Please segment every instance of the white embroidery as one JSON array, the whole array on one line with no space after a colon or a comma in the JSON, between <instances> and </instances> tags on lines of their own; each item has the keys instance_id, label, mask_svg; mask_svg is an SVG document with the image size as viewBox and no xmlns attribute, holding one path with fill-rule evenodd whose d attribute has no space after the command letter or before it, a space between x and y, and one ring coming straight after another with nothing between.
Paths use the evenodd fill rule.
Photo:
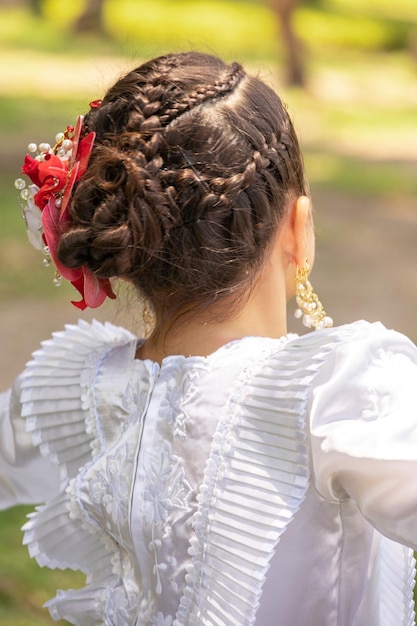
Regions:
<instances>
[{"instance_id":1,"label":"white embroidery","mask_svg":"<svg viewBox=\"0 0 417 626\"><path fill-rule=\"evenodd\" d=\"M139 425L146 399L146 393L148 386L143 384L141 380L133 379L128 384L122 399L122 404L130 418L125 424L124 432L118 445L102 459L97 460L96 472L94 466L90 470L87 483L84 487L88 492L91 501L98 511L103 506L114 526L113 529L108 520L107 529L119 543L121 537L129 537L129 494L133 478L133 473L138 437ZM103 519L107 519L107 515L103 515Z\"/></svg>"},{"instance_id":2,"label":"white embroidery","mask_svg":"<svg viewBox=\"0 0 417 626\"><path fill-rule=\"evenodd\" d=\"M395 409L395 404L399 402L400 398L398 391L402 385L404 376L408 369L409 362L406 356L399 353L395 354L392 351L381 349L376 352L376 356L373 360L374 368L369 368L367 375L367 396L366 401L369 403L363 409L361 414L363 419L369 421L389 417Z\"/></svg>"},{"instance_id":3,"label":"white embroidery","mask_svg":"<svg viewBox=\"0 0 417 626\"><path fill-rule=\"evenodd\" d=\"M158 612L157 615L152 618L152 626L171 626L173 620L172 616L166 616L166 617L160 612Z\"/></svg>"},{"instance_id":4,"label":"white embroidery","mask_svg":"<svg viewBox=\"0 0 417 626\"><path fill-rule=\"evenodd\" d=\"M161 417L165 420L168 425L173 426L175 432L176 421L179 417L180 410L179 406L181 399L181 388L170 385L172 387L167 390L165 398L161 401L160 412Z\"/></svg>"},{"instance_id":5,"label":"white embroidery","mask_svg":"<svg viewBox=\"0 0 417 626\"><path fill-rule=\"evenodd\" d=\"M149 544L149 550L153 553L154 561L153 573L156 579L156 592L161 595L162 585L159 572L167 572L170 563L159 561L158 553L161 546L163 538L169 536L171 530L169 522L169 515L173 509L188 509L190 496L192 489L185 477L185 473L180 458L172 454L170 443L164 441L161 452L154 452L147 472L148 482L144 492L145 508L145 518L151 526L151 540Z\"/></svg>"},{"instance_id":6,"label":"white embroidery","mask_svg":"<svg viewBox=\"0 0 417 626\"><path fill-rule=\"evenodd\" d=\"M123 394L122 401L122 405L129 416L128 424L129 424L138 419L142 414L148 397L149 389L149 383L147 379L134 377L134 378L130 380L126 387L125 393Z\"/></svg>"},{"instance_id":7,"label":"white embroidery","mask_svg":"<svg viewBox=\"0 0 417 626\"><path fill-rule=\"evenodd\" d=\"M107 580L107 590L98 592L95 600L95 611L102 615L103 624L112 624L112 626L126 626L134 623L137 613L139 594L135 579L132 559L130 554L124 549L106 532L97 525L94 519L84 510L77 493L77 481L73 480L67 490L71 498L68 506L70 517L80 519L83 528L92 534L97 534L103 549L104 553L111 554L112 574L114 578ZM90 495L94 493L99 499L99 494L103 492L103 482L94 481ZM81 621L76 623L81 625Z\"/></svg>"},{"instance_id":8,"label":"white embroidery","mask_svg":"<svg viewBox=\"0 0 417 626\"><path fill-rule=\"evenodd\" d=\"M99 457L71 483L68 492L70 496L70 517L80 519L83 527L91 533L97 534L107 553L111 555L112 573L116 578L106 594L106 600L98 603L97 607L109 621L103 622L118 626L134 624L138 609L139 593L135 578L131 555L128 550L130 541L129 512L129 494L132 482L140 422L149 387L144 381L133 378L128 384L122 398L122 405L130 419L123 424L124 430L117 445L103 457Z\"/></svg>"},{"instance_id":9,"label":"white embroidery","mask_svg":"<svg viewBox=\"0 0 417 626\"><path fill-rule=\"evenodd\" d=\"M131 562L129 558L129 566L130 572L126 571L124 573L125 576L122 584L111 590L107 602L106 615L111 619L108 623L117 626L129 626L136 621L139 596L137 588L134 582L133 568L131 568Z\"/></svg>"},{"instance_id":10,"label":"white embroidery","mask_svg":"<svg viewBox=\"0 0 417 626\"><path fill-rule=\"evenodd\" d=\"M191 402L196 392L196 383L199 377L198 372L194 370L190 370L184 375L182 371L178 373L176 378L172 378L169 384L165 398L161 401L160 414L169 426L172 426L174 436L185 438L187 434L186 429L186 423L189 418L187 410L187 404Z\"/></svg>"},{"instance_id":11,"label":"white embroidery","mask_svg":"<svg viewBox=\"0 0 417 626\"><path fill-rule=\"evenodd\" d=\"M105 471L95 473L94 478L90 480L89 487L89 492L91 500L95 505L103 506L110 517L111 522L116 526L112 530L112 534L120 534L128 532L128 514L129 496L131 473L131 468L133 461L134 447L129 444L129 441L125 441L118 446L113 454L107 456Z\"/></svg>"}]
</instances>

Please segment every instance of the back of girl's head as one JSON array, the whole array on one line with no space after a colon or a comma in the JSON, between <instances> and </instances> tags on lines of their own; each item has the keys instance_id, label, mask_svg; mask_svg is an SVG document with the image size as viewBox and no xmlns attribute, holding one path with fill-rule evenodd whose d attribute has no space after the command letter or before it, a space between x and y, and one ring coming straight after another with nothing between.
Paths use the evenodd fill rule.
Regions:
<instances>
[{"instance_id":1,"label":"back of girl's head","mask_svg":"<svg viewBox=\"0 0 417 626\"><path fill-rule=\"evenodd\" d=\"M71 209L73 228L62 237L59 254L63 263L71 268L85 264L100 277L121 277L132 281L157 310L174 303L205 303L225 294L237 292L261 265L266 251L284 213L289 197L305 194L305 185L301 155L292 124L278 96L260 80L246 75L239 64L226 65L217 57L192 52L163 56L146 63L119 80L106 94L100 108L93 108L85 119L86 130L96 132L96 139L87 171L76 188Z\"/></svg>"}]
</instances>

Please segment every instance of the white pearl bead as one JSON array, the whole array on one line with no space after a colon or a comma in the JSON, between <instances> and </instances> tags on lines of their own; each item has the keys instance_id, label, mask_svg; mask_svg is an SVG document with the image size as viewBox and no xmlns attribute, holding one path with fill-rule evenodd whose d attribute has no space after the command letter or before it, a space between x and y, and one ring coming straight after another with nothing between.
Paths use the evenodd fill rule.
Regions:
<instances>
[{"instance_id":1,"label":"white pearl bead","mask_svg":"<svg viewBox=\"0 0 417 626\"><path fill-rule=\"evenodd\" d=\"M306 314L303 318L303 325L310 329L311 325L312 327L313 321L311 317L311 316Z\"/></svg>"},{"instance_id":2,"label":"white pearl bead","mask_svg":"<svg viewBox=\"0 0 417 626\"><path fill-rule=\"evenodd\" d=\"M26 187L26 183L24 179L19 178L15 180L14 184L16 188L16 189L21 190L25 188Z\"/></svg>"},{"instance_id":3,"label":"white pearl bead","mask_svg":"<svg viewBox=\"0 0 417 626\"><path fill-rule=\"evenodd\" d=\"M58 143L62 142L65 136L63 132L61 132L56 134L55 139L56 143Z\"/></svg>"},{"instance_id":4,"label":"white pearl bead","mask_svg":"<svg viewBox=\"0 0 417 626\"><path fill-rule=\"evenodd\" d=\"M325 327L332 327L333 325L333 319L331 317L327 316L323 320Z\"/></svg>"},{"instance_id":5,"label":"white pearl bead","mask_svg":"<svg viewBox=\"0 0 417 626\"><path fill-rule=\"evenodd\" d=\"M299 308L297 308L294 313L294 317L297 319L301 319L301 318L303 315L303 313L301 309Z\"/></svg>"},{"instance_id":6,"label":"white pearl bead","mask_svg":"<svg viewBox=\"0 0 417 626\"><path fill-rule=\"evenodd\" d=\"M73 146L73 142L69 139L65 139L62 143L62 148L67 151L71 150Z\"/></svg>"},{"instance_id":7,"label":"white pearl bead","mask_svg":"<svg viewBox=\"0 0 417 626\"><path fill-rule=\"evenodd\" d=\"M49 143L40 143L39 146L39 150L42 152L49 152L51 149L51 147Z\"/></svg>"},{"instance_id":8,"label":"white pearl bead","mask_svg":"<svg viewBox=\"0 0 417 626\"><path fill-rule=\"evenodd\" d=\"M29 143L28 147L28 151L32 153L36 152L37 150L37 144L35 143Z\"/></svg>"},{"instance_id":9,"label":"white pearl bead","mask_svg":"<svg viewBox=\"0 0 417 626\"><path fill-rule=\"evenodd\" d=\"M27 200L32 197L31 189L25 188L20 192L20 195L23 200Z\"/></svg>"}]
</instances>

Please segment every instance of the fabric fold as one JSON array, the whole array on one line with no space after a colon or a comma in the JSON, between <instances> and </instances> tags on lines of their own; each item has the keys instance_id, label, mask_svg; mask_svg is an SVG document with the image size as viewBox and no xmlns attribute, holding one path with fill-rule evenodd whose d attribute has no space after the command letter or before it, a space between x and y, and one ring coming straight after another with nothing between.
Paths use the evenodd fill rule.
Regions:
<instances>
[{"instance_id":1,"label":"fabric fold","mask_svg":"<svg viewBox=\"0 0 417 626\"><path fill-rule=\"evenodd\" d=\"M199 505L193 524L195 535L191 541L189 553L192 558L187 570L187 583L173 626L220 624L224 626L248 626L254 624L264 581L270 562L280 538L304 499L309 483L309 462L306 419L311 383L326 355L337 342L336 336L316 334L303 341L303 351L297 350L298 339L288 343L272 354L269 350L251 366L244 369L220 418L198 499ZM290 386L281 384L283 371Z\"/></svg>"},{"instance_id":2,"label":"fabric fold","mask_svg":"<svg viewBox=\"0 0 417 626\"><path fill-rule=\"evenodd\" d=\"M51 568L80 570L87 575L87 585L79 590L58 591L57 596L46 604L53 619L65 619L80 626L104 624L106 612L123 614L125 605L135 606L135 602L127 602L128 593L137 593L135 585L129 582L133 577L130 558L103 529L91 524L79 508L76 490L76 477L102 454L118 430L124 428L121 423L104 433L99 412L99 397L101 369L110 353L126 346L129 356L137 342L134 336L126 330L107 324L103 325L97 322L91 324L81 321L77 326L67 326L65 331L57 333L36 352L24 373L21 384L22 415L26 420L27 429L43 455L61 467L61 489L58 495L31 513L24 527L24 543L39 565Z\"/></svg>"},{"instance_id":3,"label":"fabric fold","mask_svg":"<svg viewBox=\"0 0 417 626\"><path fill-rule=\"evenodd\" d=\"M379 560L380 584L380 619L381 626L391 626L395 624L399 626L409 626L415 623L414 596L413 592L415 584L416 563L413 550L403 545L381 536Z\"/></svg>"},{"instance_id":4,"label":"fabric fold","mask_svg":"<svg viewBox=\"0 0 417 626\"><path fill-rule=\"evenodd\" d=\"M94 321L91 325L81 320L77 326L71 325L67 326L65 331L53 334L53 339L43 342L41 349L33 353L33 360L29 362L22 378L21 389L22 417L26 418L27 430L31 432L34 444L39 446L42 454L61 466L61 475L62 483L75 476L81 467L102 451L104 447L95 410L93 382L102 363L108 353L117 346L134 340L133 335L126 330L109 324L103 325Z\"/></svg>"},{"instance_id":5,"label":"fabric fold","mask_svg":"<svg viewBox=\"0 0 417 626\"><path fill-rule=\"evenodd\" d=\"M289 525L304 523L313 497L335 507L330 514L337 539L340 500L327 501L317 488L311 427L315 394L345 352L355 355L364 336L370 333L369 325L349 326L297 338L247 338L217 352L213 358L195 357L186 363L191 375L196 367L209 373L208 381L223 381L230 362L240 361L213 410L203 456L196 450L196 465L180 467L180 454L186 453L187 431L176 432L173 413L165 411L163 403L171 403L177 382L176 369L186 358L173 356L162 365L135 360L137 341L129 332L113 326L80 322L46 342L34 357L20 381L23 412L28 431L46 459L51 459L62 469L60 493L27 517L24 538L30 553L43 567L80 570L87 575L86 585L78 590L59 591L47 604L53 619L64 619L78 626L135 626L139 621L145 626L253 626L266 605L261 595L275 577L273 556L291 555L291 530L280 542ZM414 618L413 591L414 561L412 551L368 529L377 547L368 597L383 626L412 626ZM138 472L141 447L152 449L144 486L150 494L138 523L150 526L151 537L132 525L133 511L138 510L134 489L143 478ZM187 415L189 433L206 427L205 396L216 384L204 386L204 377L196 377L190 389L199 409ZM177 526L168 522L172 483L181 488ZM177 446L175 453L163 454L155 436L155 424L160 427L162 443L171 432ZM279 599L285 606L287 569L281 574ZM323 399L331 417L320 415L326 426L334 414L331 394ZM302 565L295 563L289 583L298 582ZM147 548L154 550L154 557L141 569ZM147 582L161 573L160 588ZM320 509L316 507L316 529L321 529ZM334 614L325 613L330 624L339 607L335 600ZM169 557L161 554L170 540ZM364 560L363 580L370 575ZM293 615L294 605L289 602L287 615ZM311 613L303 611L303 624ZM143 438L147 426L150 439ZM159 534L152 534L157 522ZM180 526L187 523L186 534Z\"/></svg>"}]
</instances>

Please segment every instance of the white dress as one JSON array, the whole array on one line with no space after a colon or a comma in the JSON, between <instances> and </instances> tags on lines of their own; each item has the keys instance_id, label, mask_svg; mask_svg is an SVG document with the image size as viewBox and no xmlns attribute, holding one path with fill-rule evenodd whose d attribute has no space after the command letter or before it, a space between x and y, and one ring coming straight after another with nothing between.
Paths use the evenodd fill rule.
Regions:
<instances>
[{"instance_id":1,"label":"white dress","mask_svg":"<svg viewBox=\"0 0 417 626\"><path fill-rule=\"evenodd\" d=\"M26 523L24 541L41 566L80 569L88 575L85 588L60 592L48 604L52 617L83 626L411 626L414 622L413 581L415 570L412 547L417 548L417 350L408 339L379 325L361 322L300 337L290 335L280 339L249 337L227 344L208 357L168 356L161 365L135 359L137 339L125 330L109 325L78 323L43 344L11 391L1 396L0 493L1 505L46 501Z\"/></svg>"}]
</instances>

